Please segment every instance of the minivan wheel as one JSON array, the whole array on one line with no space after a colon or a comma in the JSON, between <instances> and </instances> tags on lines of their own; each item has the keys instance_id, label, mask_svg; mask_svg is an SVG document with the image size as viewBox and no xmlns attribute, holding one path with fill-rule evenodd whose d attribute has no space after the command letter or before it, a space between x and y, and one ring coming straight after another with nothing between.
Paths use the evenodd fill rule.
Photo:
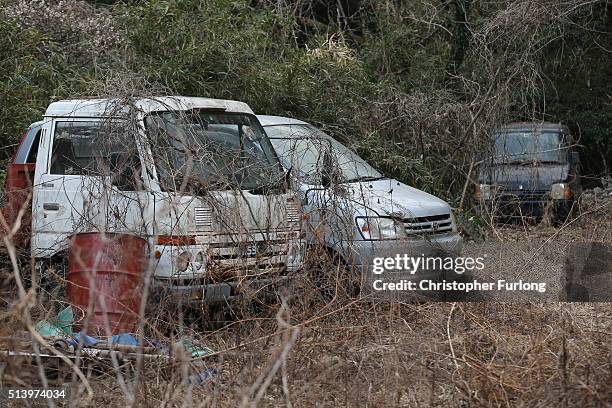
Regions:
<instances>
[{"instance_id":1,"label":"minivan wheel","mask_svg":"<svg viewBox=\"0 0 612 408\"><path fill-rule=\"evenodd\" d=\"M321 299L326 303L337 300L357 299L360 293L359 275L355 268L345 262L340 256L324 251L319 251L319 253L310 253L307 262L307 280Z\"/></svg>"}]
</instances>

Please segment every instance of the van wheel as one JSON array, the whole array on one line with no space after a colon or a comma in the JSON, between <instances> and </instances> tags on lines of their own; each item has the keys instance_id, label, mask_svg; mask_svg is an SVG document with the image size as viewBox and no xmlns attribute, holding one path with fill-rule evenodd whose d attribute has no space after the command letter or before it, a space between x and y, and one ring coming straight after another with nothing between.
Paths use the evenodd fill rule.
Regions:
<instances>
[{"instance_id":1,"label":"van wheel","mask_svg":"<svg viewBox=\"0 0 612 408\"><path fill-rule=\"evenodd\" d=\"M554 217L553 222L553 226L560 227L571 221L579 215L578 206L577 201L572 201L571 204L569 203L562 207L555 209Z\"/></svg>"},{"instance_id":2,"label":"van wheel","mask_svg":"<svg viewBox=\"0 0 612 408\"><path fill-rule=\"evenodd\" d=\"M329 253L328 251L319 251L319 253L310 253L307 262L307 279L320 299L326 303L358 298L360 291L360 284L359 275L355 269L336 254Z\"/></svg>"}]
</instances>

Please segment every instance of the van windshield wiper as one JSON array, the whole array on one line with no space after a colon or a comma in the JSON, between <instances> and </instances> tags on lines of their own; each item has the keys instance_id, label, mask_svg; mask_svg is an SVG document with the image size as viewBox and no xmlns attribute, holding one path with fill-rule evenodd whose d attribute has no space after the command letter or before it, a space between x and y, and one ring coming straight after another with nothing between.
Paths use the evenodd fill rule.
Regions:
<instances>
[{"instance_id":1,"label":"van windshield wiper","mask_svg":"<svg viewBox=\"0 0 612 408\"><path fill-rule=\"evenodd\" d=\"M529 165L533 163L535 161L529 160L511 160L504 163L502 164L520 165Z\"/></svg>"},{"instance_id":2,"label":"van windshield wiper","mask_svg":"<svg viewBox=\"0 0 612 408\"><path fill-rule=\"evenodd\" d=\"M385 179L387 179L387 177L381 176L362 176L354 178L343 181L343 183L363 182L371 181L375 181Z\"/></svg>"},{"instance_id":3,"label":"van windshield wiper","mask_svg":"<svg viewBox=\"0 0 612 408\"><path fill-rule=\"evenodd\" d=\"M290 172L287 172L276 179L268 181L267 183L263 183L254 187L254 188L248 190L251 194L258 195L267 194L271 194L275 192L280 193L284 193L289 182L289 176Z\"/></svg>"},{"instance_id":4,"label":"van windshield wiper","mask_svg":"<svg viewBox=\"0 0 612 408\"><path fill-rule=\"evenodd\" d=\"M537 164L564 164L563 162L556 160L541 160L537 161Z\"/></svg>"},{"instance_id":5,"label":"van windshield wiper","mask_svg":"<svg viewBox=\"0 0 612 408\"><path fill-rule=\"evenodd\" d=\"M502 164L521 165L525 166L528 165L532 165L536 166L542 164L562 164L561 162L553 160L515 160L507 162L503 163L499 163Z\"/></svg>"}]
</instances>

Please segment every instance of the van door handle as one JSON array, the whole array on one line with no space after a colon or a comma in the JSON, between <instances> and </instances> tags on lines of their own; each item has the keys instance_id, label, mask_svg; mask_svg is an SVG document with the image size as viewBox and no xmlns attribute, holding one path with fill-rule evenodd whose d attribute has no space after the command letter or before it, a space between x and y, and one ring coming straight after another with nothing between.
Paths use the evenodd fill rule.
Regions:
<instances>
[{"instance_id":1,"label":"van door handle","mask_svg":"<svg viewBox=\"0 0 612 408\"><path fill-rule=\"evenodd\" d=\"M60 207L58 203L43 203L43 208L44 210L53 211L58 211Z\"/></svg>"}]
</instances>

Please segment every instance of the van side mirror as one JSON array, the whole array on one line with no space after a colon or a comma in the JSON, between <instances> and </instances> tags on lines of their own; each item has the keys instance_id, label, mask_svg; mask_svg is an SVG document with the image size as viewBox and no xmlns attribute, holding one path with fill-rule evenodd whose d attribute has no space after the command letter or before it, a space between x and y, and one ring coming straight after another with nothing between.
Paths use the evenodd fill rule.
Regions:
<instances>
[{"instance_id":1,"label":"van side mirror","mask_svg":"<svg viewBox=\"0 0 612 408\"><path fill-rule=\"evenodd\" d=\"M335 184L339 182L340 176L340 172L337 164L332 153L330 151L326 150L323 157L323 165L321 175L321 183L323 187L328 188Z\"/></svg>"},{"instance_id":2,"label":"van side mirror","mask_svg":"<svg viewBox=\"0 0 612 408\"><path fill-rule=\"evenodd\" d=\"M569 153L569 157L568 157L570 164L576 164L580 163L580 161L579 152L575 151L570 151Z\"/></svg>"},{"instance_id":3,"label":"van side mirror","mask_svg":"<svg viewBox=\"0 0 612 408\"><path fill-rule=\"evenodd\" d=\"M325 170L321 176L321 185L326 188L327 188L331 187L332 183L332 181L330 175L325 172Z\"/></svg>"}]
</instances>

